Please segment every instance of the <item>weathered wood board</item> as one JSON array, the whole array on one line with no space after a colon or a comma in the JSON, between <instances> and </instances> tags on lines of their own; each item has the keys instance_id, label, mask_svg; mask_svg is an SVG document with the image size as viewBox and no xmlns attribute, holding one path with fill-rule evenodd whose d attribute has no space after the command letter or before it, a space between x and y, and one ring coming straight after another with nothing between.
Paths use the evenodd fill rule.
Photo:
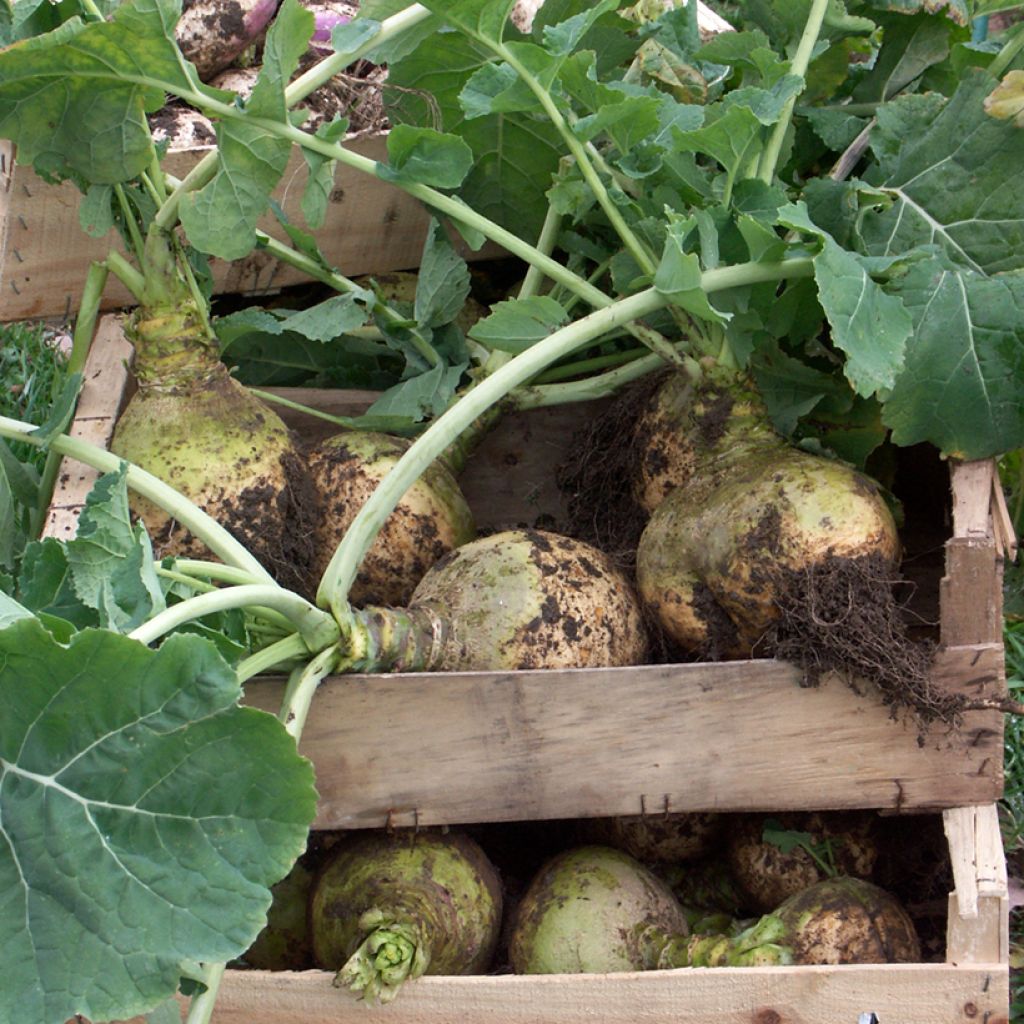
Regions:
<instances>
[{"instance_id":1,"label":"weathered wood board","mask_svg":"<svg viewBox=\"0 0 1024 1024\"><path fill-rule=\"evenodd\" d=\"M598 975L424 977L406 986L392 1004L370 1007L332 986L330 972L227 972L212 1019L213 1024L486 1024L754 1024L857 1024L873 1012L879 1024L1007 1024L1008 970L998 963L959 967L947 965L862 965L834 967L696 968L668 971Z\"/></svg>"},{"instance_id":2,"label":"weathered wood board","mask_svg":"<svg viewBox=\"0 0 1024 1024\"><path fill-rule=\"evenodd\" d=\"M426 825L702 810L751 810L871 807L907 810L955 806L997 800L1002 788L1002 735L998 711L970 712L959 730L935 729L920 741L917 726L895 722L877 698L858 695L836 677L815 688L801 689L798 670L780 661L761 661L548 672L475 673L341 677L324 682L317 693L299 748L315 762L320 800L317 828ZM280 706L283 683L249 682L245 701L271 711ZM995 649L984 660L994 669Z\"/></svg>"},{"instance_id":3,"label":"weathered wood board","mask_svg":"<svg viewBox=\"0 0 1024 1024\"><path fill-rule=\"evenodd\" d=\"M13 146L0 140L0 321L68 316L77 310L90 262L103 259L116 238L114 233L99 239L86 235L78 222L80 192L70 183L52 185L41 180L30 167L16 164ZM402 190L370 175L338 166L324 225L315 232L327 262L349 277L417 267L430 218L425 208ZM215 293L265 294L309 278L258 249L242 260L230 264L216 258L211 261ZM299 205L306 180L305 159L296 150L275 195L293 223L304 224ZM381 134L355 138L347 144L354 152L375 160L386 160L386 138ZM164 167L180 179L209 149L169 152ZM101 306L107 310L134 304L133 297L114 277L109 278ZM269 214L258 225L277 239L287 241L286 233ZM498 250L492 245L473 253L455 239L466 259L497 255Z\"/></svg>"}]
</instances>

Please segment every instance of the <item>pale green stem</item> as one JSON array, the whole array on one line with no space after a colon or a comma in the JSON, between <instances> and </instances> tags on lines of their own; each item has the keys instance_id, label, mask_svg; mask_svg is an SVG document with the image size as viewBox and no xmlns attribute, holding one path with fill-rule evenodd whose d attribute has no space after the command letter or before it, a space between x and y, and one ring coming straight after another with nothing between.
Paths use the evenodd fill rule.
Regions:
<instances>
[{"instance_id":1,"label":"pale green stem","mask_svg":"<svg viewBox=\"0 0 1024 1024\"><path fill-rule=\"evenodd\" d=\"M828 5L829 0L812 0L811 10L791 66L791 74L805 77L817 41ZM774 178L776 167L798 97L793 95L785 104L780 117L774 127L761 161L759 175L760 180L770 185Z\"/></svg>"},{"instance_id":2,"label":"pale green stem","mask_svg":"<svg viewBox=\"0 0 1024 1024\"><path fill-rule=\"evenodd\" d=\"M226 964L203 964L203 981L206 986L205 990L191 999L187 1016L183 1024L210 1024L214 1010L220 983L227 965Z\"/></svg>"},{"instance_id":3,"label":"pale green stem","mask_svg":"<svg viewBox=\"0 0 1024 1024\"><path fill-rule=\"evenodd\" d=\"M337 641L339 634L338 626L329 615L301 597L275 584L266 584L229 587L188 598L167 608L129 634L132 638L148 644L181 625L207 615L230 610L256 606L268 608L284 616L304 639L308 651L317 652Z\"/></svg>"},{"instance_id":4,"label":"pale green stem","mask_svg":"<svg viewBox=\"0 0 1024 1024\"><path fill-rule=\"evenodd\" d=\"M645 274L654 275L656 262L646 248L629 227L620 211L611 198L590 158L586 147L577 137L565 120L550 93L503 44L490 47L513 68L534 94L553 125L559 132L611 225ZM485 44L490 45L484 37L480 37Z\"/></svg>"},{"instance_id":5,"label":"pale green stem","mask_svg":"<svg viewBox=\"0 0 1024 1024\"><path fill-rule=\"evenodd\" d=\"M207 593L219 590L215 585L184 572L176 571L157 565L154 569L160 578L179 583L189 587L197 593ZM251 614L263 620L266 626L276 632L280 632L282 628L288 633L294 628L291 621L273 610L265 608L251 608ZM252 583L251 577L247 577L246 582ZM254 625L248 625L247 629L254 629Z\"/></svg>"},{"instance_id":6,"label":"pale green stem","mask_svg":"<svg viewBox=\"0 0 1024 1024\"><path fill-rule=\"evenodd\" d=\"M74 327L72 350L67 369L69 373L79 372L83 370L90 350L109 269L105 263L92 262L89 267Z\"/></svg>"},{"instance_id":7,"label":"pale green stem","mask_svg":"<svg viewBox=\"0 0 1024 1024\"><path fill-rule=\"evenodd\" d=\"M285 101L289 109L331 78L354 62L390 40L404 33L411 27L430 16L430 11L418 4L413 4L383 21L379 32L369 41L355 50L329 56L295 80L285 89ZM181 199L187 192L200 188L212 178L217 168L217 151L213 150L198 163L177 186L157 213L155 220L160 227L168 230L177 222L177 208ZM194 106L203 104L190 99Z\"/></svg>"},{"instance_id":8,"label":"pale green stem","mask_svg":"<svg viewBox=\"0 0 1024 1024\"><path fill-rule=\"evenodd\" d=\"M617 368L652 354L646 349L635 348L628 350L594 357L556 366L538 377L533 386L557 385L583 375L591 375L596 371L606 371L610 368ZM660 364L660 356L655 359Z\"/></svg>"},{"instance_id":9,"label":"pale green stem","mask_svg":"<svg viewBox=\"0 0 1024 1024\"><path fill-rule=\"evenodd\" d=\"M988 71L996 78L1000 78L1012 62L1024 47L1024 24L1016 27L1013 34L1004 45L988 67Z\"/></svg>"},{"instance_id":10,"label":"pale green stem","mask_svg":"<svg viewBox=\"0 0 1024 1024\"><path fill-rule=\"evenodd\" d=\"M105 262L108 270L117 277L139 302L143 302L146 292L146 281L144 275L134 267L116 250L111 250L107 255Z\"/></svg>"},{"instance_id":11,"label":"pale green stem","mask_svg":"<svg viewBox=\"0 0 1024 1024\"><path fill-rule=\"evenodd\" d=\"M293 671L290 676L282 706L278 714L279 720L283 722L287 731L298 740L303 730L315 693L323 679L337 667L339 656L337 647L333 646L322 651L306 665Z\"/></svg>"},{"instance_id":12,"label":"pale green stem","mask_svg":"<svg viewBox=\"0 0 1024 1024\"><path fill-rule=\"evenodd\" d=\"M273 578L257 559L220 524L177 491L155 476L105 450L80 439L61 434L50 439L49 445L54 451L82 462L104 473L118 472L122 466L127 466L126 483L135 491L156 504L174 518L210 549L216 556L267 583L274 584ZM32 424L0 416L0 435L42 447L44 443L31 433L39 428Z\"/></svg>"},{"instance_id":13,"label":"pale green stem","mask_svg":"<svg viewBox=\"0 0 1024 1024\"><path fill-rule=\"evenodd\" d=\"M264 401L314 417L345 429L358 429L354 418L334 415L297 402L282 396L256 388L248 388L249 392Z\"/></svg>"},{"instance_id":14,"label":"pale green stem","mask_svg":"<svg viewBox=\"0 0 1024 1024\"><path fill-rule=\"evenodd\" d=\"M264 581L262 577L257 577L243 569L218 562L197 559L175 558L173 564L176 570L190 577L196 577L223 582L235 585L257 584Z\"/></svg>"},{"instance_id":15,"label":"pale green stem","mask_svg":"<svg viewBox=\"0 0 1024 1024\"><path fill-rule=\"evenodd\" d=\"M131 243L137 260L142 261L144 252L144 241L136 220L135 215L126 197L123 185L117 183L114 187L114 193L118 201L127 230L131 238Z\"/></svg>"},{"instance_id":16,"label":"pale green stem","mask_svg":"<svg viewBox=\"0 0 1024 1024\"><path fill-rule=\"evenodd\" d=\"M550 256L553 251L561 223L561 215L549 204L536 247L537 251L546 256ZM518 293L520 299L536 295L543 280L543 275L537 266L531 264L528 268Z\"/></svg>"},{"instance_id":17,"label":"pale green stem","mask_svg":"<svg viewBox=\"0 0 1024 1024\"><path fill-rule=\"evenodd\" d=\"M248 679L300 658L309 658L309 647L298 633L286 637L241 661L236 670L239 683L245 683Z\"/></svg>"}]
</instances>

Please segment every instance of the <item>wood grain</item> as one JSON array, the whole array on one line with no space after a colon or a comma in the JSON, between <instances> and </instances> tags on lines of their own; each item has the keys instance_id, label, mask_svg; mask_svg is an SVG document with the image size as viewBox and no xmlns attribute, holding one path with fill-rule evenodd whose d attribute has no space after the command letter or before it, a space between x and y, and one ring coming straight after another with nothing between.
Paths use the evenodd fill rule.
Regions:
<instances>
[{"instance_id":1,"label":"wood grain","mask_svg":"<svg viewBox=\"0 0 1024 1024\"><path fill-rule=\"evenodd\" d=\"M52 185L39 178L29 166L15 165L11 145L4 142L0 162L0 321L69 316L77 309L90 262L104 259L111 245L122 248L113 235L98 239L87 236L78 224L79 190L69 183ZM417 267L430 218L425 208L402 190L368 174L338 166L325 222L315 233L327 262L349 277ZM267 294L309 278L258 249L243 259L230 263L215 258L211 262L215 293ZM299 205L306 180L305 159L296 149L274 196L293 223L305 224ZM163 164L168 173L181 178L210 150L203 148L169 153ZM386 136L374 135L350 139L346 144L353 152L375 160L386 160ZM107 310L133 304L135 300L112 276L103 294L102 308ZM496 256L501 251L491 244L474 253L453 237L465 259ZM276 238L287 242L286 234L274 218L267 216L258 225Z\"/></svg>"},{"instance_id":2,"label":"wood grain","mask_svg":"<svg viewBox=\"0 0 1024 1024\"><path fill-rule=\"evenodd\" d=\"M904 810L947 807L995 800L1001 791L1001 732L998 712L969 712L959 730L937 729L920 739L916 726L893 721L881 703L832 677L813 689L800 688L798 670L782 662L766 661L546 672L355 676L326 680L316 695L300 748L315 763L320 800L317 828L343 828L598 816L676 811L872 807ZM260 680L246 685L246 702L270 710L278 708L283 684Z\"/></svg>"},{"instance_id":3,"label":"wood grain","mask_svg":"<svg viewBox=\"0 0 1024 1024\"><path fill-rule=\"evenodd\" d=\"M324 972L281 973L228 971L212 1019L213 1024L568 1024L830 1024L857 1024L863 1014L874 1012L880 1024L1007 1024L1008 968L997 963L966 966L938 965L870 965L679 970L624 974L475 977L425 977L405 986L392 1004L370 1007L332 986L332 974Z\"/></svg>"}]
</instances>

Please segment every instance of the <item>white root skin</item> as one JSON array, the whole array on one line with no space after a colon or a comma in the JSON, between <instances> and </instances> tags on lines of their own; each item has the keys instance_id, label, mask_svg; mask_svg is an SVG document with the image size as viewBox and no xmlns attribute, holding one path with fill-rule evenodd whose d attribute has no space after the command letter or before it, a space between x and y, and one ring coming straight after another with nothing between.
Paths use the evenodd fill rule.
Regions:
<instances>
[{"instance_id":1,"label":"white root skin","mask_svg":"<svg viewBox=\"0 0 1024 1024\"><path fill-rule=\"evenodd\" d=\"M516 530L484 537L453 552L426 575L413 594L411 605L431 609L450 624L435 670L448 671L581 668L643 664L648 646L639 601L625 576L603 553L582 542L544 531Z\"/></svg>"},{"instance_id":2,"label":"white root skin","mask_svg":"<svg viewBox=\"0 0 1024 1024\"><path fill-rule=\"evenodd\" d=\"M111 445L111 451L159 477L236 533L249 517L245 496L248 491L261 495L261 522L249 523L257 537L282 533L286 524L274 518L278 497L288 489L283 459L294 452L287 429L278 417L224 372L212 386L170 390L146 389L137 392L119 419ZM134 496L131 505L159 546L158 555L207 557L206 546L180 531L175 532L170 517L155 504Z\"/></svg>"},{"instance_id":3,"label":"white root skin","mask_svg":"<svg viewBox=\"0 0 1024 1024\"><path fill-rule=\"evenodd\" d=\"M405 606L427 570L447 552L473 539L475 532L472 514L454 477L439 463L434 462L404 496L384 524L363 561L348 598L356 605ZM321 578L337 546L360 509L409 446L406 440L379 433L350 431L327 439L308 452L307 464L318 498L314 572Z\"/></svg>"},{"instance_id":4,"label":"white root skin","mask_svg":"<svg viewBox=\"0 0 1024 1024\"><path fill-rule=\"evenodd\" d=\"M759 457L751 454L720 484L698 477L669 494L652 516L638 547L637 576L641 595L671 637L686 650L700 652L714 627L699 599L710 594L731 620L736 632L725 652L738 657L749 656L776 616L776 572L810 566L830 554L851 559L876 553L895 567L899 553L899 540L891 514L872 481L842 464L782 446L772 447Z\"/></svg>"}]
</instances>

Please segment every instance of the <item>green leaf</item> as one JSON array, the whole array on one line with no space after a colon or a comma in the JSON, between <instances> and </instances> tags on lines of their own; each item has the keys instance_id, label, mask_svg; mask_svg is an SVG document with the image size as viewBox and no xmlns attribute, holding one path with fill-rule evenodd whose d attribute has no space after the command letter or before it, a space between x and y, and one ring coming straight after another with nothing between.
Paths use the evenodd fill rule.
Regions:
<instances>
[{"instance_id":1,"label":"green leaf","mask_svg":"<svg viewBox=\"0 0 1024 1024\"><path fill-rule=\"evenodd\" d=\"M543 46L552 54L565 56L574 51L597 21L605 14L616 10L619 6L618 0L602 0L598 3L554 25L545 25L542 29Z\"/></svg>"},{"instance_id":2,"label":"green leaf","mask_svg":"<svg viewBox=\"0 0 1024 1024\"><path fill-rule=\"evenodd\" d=\"M17 599L26 607L38 615L62 619L80 629L99 624L99 616L95 609L85 604L75 591L71 569L64 544L51 537L26 545L18 582Z\"/></svg>"},{"instance_id":3,"label":"green leaf","mask_svg":"<svg viewBox=\"0 0 1024 1024\"><path fill-rule=\"evenodd\" d=\"M116 224L112 206L114 194L113 186L109 185L91 185L80 201L78 214L80 227L90 237L100 238L107 234Z\"/></svg>"},{"instance_id":4,"label":"green leaf","mask_svg":"<svg viewBox=\"0 0 1024 1024\"><path fill-rule=\"evenodd\" d=\"M455 320L469 295L471 286L470 272L465 262L456 251L443 227L436 219L432 218L425 242L417 282L414 307L415 321L422 327L430 329L438 328Z\"/></svg>"},{"instance_id":5,"label":"green leaf","mask_svg":"<svg viewBox=\"0 0 1024 1024\"><path fill-rule=\"evenodd\" d=\"M307 224L314 230L322 226L333 190L336 162L321 154L303 147L302 151L308 170L308 178L301 202L301 210ZM349 119L336 117L330 122L319 127L314 134L317 138L330 143L338 143L344 138L349 126Z\"/></svg>"},{"instance_id":6,"label":"green leaf","mask_svg":"<svg viewBox=\"0 0 1024 1024\"><path fill-rule=\"evenodd\" d=\"M361 290L357 292L335 295L314 305L287 315L278 322L278 334L295 333L311 340L323 343L338 337L348 331L363 326L369 318L367 306L374 301L372 292Z\"/></svg>"},{"instance_id":7,"label":"green leaf","mask_svg":"<svg viewBox=\"0 0 1024 1024\"><path fill-rule=\"evenodd\" d=\"M501 301L492 306L490 315L477 322L469 331L470 337L493 349L518 354L549 335L569 320L568 313L557 301L548 296L532 296L527 298Z\"/></svg>"},{"instance_id":8,"label":"green leaf","mask_svg":"<svg viewBox=\"0 0 1024 1024\"><path fill-rule=\"evenodd\" d=\"M802 203L780 209L780 223L787 227L811 233L821 240L822 248L814 258L814 269L820 302L831 325L833 343L846 354L844 373L857 393L865 397L892 385L903 365L905 349L912 330L912 318L898 297L886 293L872 278L864 259L838 245L834 239L811 222Z\"/></svg>"},{"instance_id":9,"label":"green leaf","mask_svg":"<svg viewBox=\"0 0 1024 1024\"><path fill-rule=\"evenodd\" d=\"M423 5L446 22L457 27L472 38L496 43L501 41L508 18L515 0L433 0Z\"/></svg>"},{"instance_id":10,"label":"green leaf","mask_svg":"<svg viewBox=\"0 0 1024 1024\"><path fill-rule=\"evenodd\" d=\"M884 408L884 422L893 429L893 440L902 446L928 440L948 455L965 459L984 458L1024 446L1024 405L1021 401L1020 382L1024 377L1024 273L1004 274L991 278L934 259L914 264L904 277L890 285L914 318L913 340L907 352L905 369L898 377Z\"/></svg>"},{"instance_id":11,"label":"green leaf","mask_svg":"<svg viewBox=\"0 0 1024 1024\"><path fill-rule=\"evenodd\" d=\"M460 92L476 70L491 61L492 54L474 41L450 32L434 32L414 52L389 69L389 82L396 87L388 109L393 122L435 126L440 115L443 130L459 135L472 150L472 167L461 186L460 198L478 212L531 241L539 234L548 207L545 195L564 149L557 131L548 121L517 113L498 113L467 120L459 101ZM474 249L482 244L482 238L456 221L456 226ZM430 104L418 99L429 95Z\"/></svg>"},{"instance_id":12,"label":"green leaf","mask_svg":"<svg viewBox=\"0 0 1024 1024\"><path fill-rule=\"evenodd\" d=\"M141 525L133 525L129 509L125 467L119 472L102 475L90 492L79 518L77 536L64 544L75 592L87 606L98 610L100 626L127 633L164 608L163 595L155 572L152 551L148 536Z\"/></svg>"},{"instance_id":13,"label":"green leaf","mask_svg":"<svg viewBox=\"0 0 1024 1024\"><path fill-rule=\"evenodd\" d=\"M168 93L194 92L190 66L181 57L174 40L174 27L180 10L175 0L136 0L118 7L109 20L85 24L75 17L45 35L35 37L0 52L0 135L17 143L20 162L32 163L41 174L65 177L78 173L90 184L125 182L147 168L154 150L145 116L163 106Z\"/></svg>"},{"instance_id":14,"label":"green leaf","mask_svg":"<svg viewBox=\"0 0 1024 1024\"><path fill-rule=\"evenodd\" d=\"M175 993L186 961L226 962L247 948L265 922L270 889L302 851L315 807L312 770L275 716L236 705L241 692L234 673L207 642L193 636L171 636L157 651L106 630L86 630L62 647L35 621L27 618L0 632L0 836L0 888L5 926L0 942L5 984L0 988L0 1018L9 1024L61 1024L78 1013L94 1020L124 1019L153 1009Z\"/></svg>"},{"instance_id":15,"label":"green leaf","mask_svg":"<svg viewBox=\"0 0 1024 1024\"><path fill-rule=\"evenodd\" d=\"M1024 266L1024 192L1018 187L1020 167L1024 166L1024 135L1010 124L986 116L982 105L992 83L984 72L971 71L937 116L928 121L911 122L918 129L901 137L897 156L883 180L872 182L893 196L893 205L885 211L868 211L861 229L868 254L894 256L920 245L937 244L951 259L976 272L995 273Z\"/></svg>"},{"instance_id":16,"label":"green leaf","mask_svg":"<svg viewBox=\"0 0 1024 1024\"><path fill-rule=\"evenodd\" d=\"M737 175L750 158L759 142L762 125L751 109L744 106L732 106L713 122L698 130L685 132L675 131L674 136L677 149L705 154L714 157L730 176Z\"/></svg>"},{"instance_id":17,"label":"green leaf","mask_svg":"<svg viewBox=\"0 0 1024 1024\"><path fill-rule=\"evenodd\" d=\"M702 271L700 260L695 253L685 251L684 246L686 239L696 222L694 218L683 218L666 211L669 219L668 230L661 259L652 284L660 292L670 297L673 303L705 320L724 325L732 315L713 308L701 285Z\"/></svg>"},{"instance_id":18,"label":"green leaf","mask_svg":"<svg viewBox=\"0 0 1024 1024\"><path fill-rule=\"evenodd\" d=\"M512 66L506 63L488 63L479 68L469 79L459 95L459 101L467 120L492 114L540 110L540 102Z\"/></svg>"},{"instance_id":19,"label":"green leaf","mask_svg":"<svg viewBox=\"0 0 1024 1024\"><path fill-rule=\"evenodd\" d=\"M473 165L473 153L467 144L456 135L443 133L427 128L419 128L407 125L397 125L388 132L387 145L389 164L379 170L379 174L384 180L418 183L440 188L457 188Z\"/></svg>"},{"instance_id":20,"label":"green leaf","mask_svg":"<svg viewBox=\"0 0 1024 1024\"><path fill-rule=\"evenodd\" d=\"M44 422L31 432L31 436L38 438L45 443L49 442L53 437L64 432L73 417L78 396L81 387L82 373L75 373L67 377L62 386L60 393L54 401Z\"/></svg>"},{"instance_id":21,"label":"green leaf","mask_svg":"<svg viewBox=\"0 0 1024 1024\"><path fill-rule=\"evenodd\" d=\"M853 91L852 97L857 102L877 102L892 98L920 77L931 67L946 59L949 54L953 26L949 21L928 15L909 17L903 14L879 18L883 31L883 43L870 70L861 80Z\"/></svg>"},{"instance_id":22,"label":"green leaf","mask_svg":"<svg viewBox=\"0 0 1024 1024\"><path fill-rule=\"evenodd\" d=\"M451 403L466 365L462 364L451 367L438 365L385 391L373 404L367 412L368 417L379 418L406 419L413 424L425 418L438 416L446 410Z\"/></svg>"},{"instance_id":23,"label":"green leaf","mask_svg":"<svg viewBox=\"0 0 1024 1024\"><path fill-rule=\"evenodd\" d=\"M262 65L252 93L242 112L218 121L218 168L213 178L201 189L185 194L179 206L181 223L192 245L203 252L230 261L246 256L256 245L256 223L268 208L271 194L285 171L291 151L291 141L251 121L255 118L289 124L284 91L306 48L314 27L314 15L296 0L285 0L267 34Z\"/></svg>"},{"instance_id":24,"label":"green leaf","mask_svg":"<svg viewBox=\"0 0 1024 1024\"><path fill-rule=\"evenodd\" d=\"M4 592L0 591L0 632L18 620L33 617L33 613Z\"/></svg>"}]
</instances>

